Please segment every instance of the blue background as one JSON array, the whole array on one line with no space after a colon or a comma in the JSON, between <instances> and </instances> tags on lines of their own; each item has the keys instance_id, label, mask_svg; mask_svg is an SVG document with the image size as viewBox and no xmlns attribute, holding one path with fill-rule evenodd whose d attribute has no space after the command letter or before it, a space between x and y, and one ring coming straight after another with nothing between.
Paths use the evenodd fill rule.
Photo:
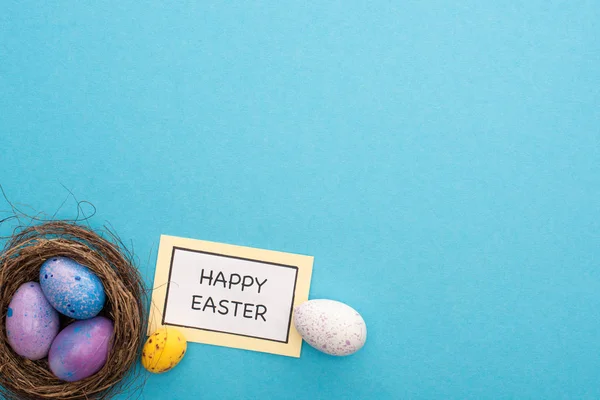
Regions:
<instances>
[{"instance_id":1,"label":"blue background","mask_svg":"<svg viewBox=\"0 0 600 400\"><path fill-rule=\"evenodd\" d=\"M354 306L366 319L370 334L364 350L349 358L332 358L305 345L300 359L194 344L180 366L170 373L148 378L142 399L521 399L600 398L600 24L600 2L591 1L489 1L265 2L67 2L0 2L0 181L10 200L53 214L71 190L79 200L90 200L98 209L93 225L110 222L121 237L133 245L150 286L160 233L315 255L311 298L334 298ZM70 199L57 216L75 217L75 203Z\"/></svg>"}]
</instances>

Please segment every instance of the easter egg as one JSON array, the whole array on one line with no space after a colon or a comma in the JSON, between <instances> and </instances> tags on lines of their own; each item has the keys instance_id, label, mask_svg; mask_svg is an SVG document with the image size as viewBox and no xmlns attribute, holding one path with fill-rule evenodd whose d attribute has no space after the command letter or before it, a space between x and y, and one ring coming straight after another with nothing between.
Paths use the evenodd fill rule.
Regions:
<instances>
[{"instance_id":1,"label":"easter egg","mask_svg":"<svg viewBox=\"0 0 600 400\"><path fill-rule=\"evenodd\" d=\"M5 326L8 343L15 352L21 356L33 360L37 360L46 357L52 343L59 331L59 315L46 299L38 283L34 282L27 282L19 287L11 299L7 310Z\"/></svg>"},{"instance_id":2,"label":"easter egg","mask_svg":"<svg viewBox=\"0 0 600 400\"><path fill-rule=\"evenodd\" d=\"M76 321L69 325L60 332L52 344L48 357L50 369L57 378L69 382L79 381L96 373L103 367L107 360L111 345L114 329L112 321L104 317L100 316L88 320Z\"/></svg>"},{"instance_id":3,"label":"easter egg","mask_svg":"<svg viewBox=\"0 0 600 400\"><path fill-rule=\"evenodd\" d=\"M149 371L153 373L162 373L170 370L176 366L182 359L185 354L187 347L187 343L185 338L181 332L174 328L168 327L163 327L154 332L148 339L143 347L142 358L142 365Z\"/></svg>"},{"instance_id":4,"label":"easter egg","mask_svg":"<svg viewBox=\"0 0 600 400\"><path fill-rule=\"evenodd\" d=\"M40 270L40 283L45 296L53 307L62 314L75 319L86 319L94 317L101 311L106 300L104 288L99 278L88 268L69 258L63 257L52 257L44 262Z\"/></svg>"},{"instance_id":5,"label":"easter egg","mask_svg":"<svg viewBox=\"0 0 600 400\"><path fill-rule=\"evenodd\" d=\"M318 350L331 355L342 356L353 354L362 348L366 340L367 332L366 325L360 314L351 307L338 301L323 299L306 301L294 309L294 324L296 329L307 343Z\"/></svg>"}]
</instances>

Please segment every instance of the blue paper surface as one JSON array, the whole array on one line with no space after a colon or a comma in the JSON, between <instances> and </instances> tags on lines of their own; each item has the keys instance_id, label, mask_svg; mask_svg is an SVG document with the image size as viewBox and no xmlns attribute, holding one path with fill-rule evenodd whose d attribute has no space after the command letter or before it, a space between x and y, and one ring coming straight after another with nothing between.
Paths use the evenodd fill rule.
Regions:
<instances>
[{"instance_id":1,"label":"blue paper surface","mask_svg":"<svg viewBox=\"0 0 600 400\"><path fill-rule=\"evenodd\" d=\"M169 374L149 377L141 399L600 399L600 97L600 4L596 1L497 1L255 2L67 2L8 2L0 4L0 182L11 200L53 214L71 190L79 200L90 200L97 208L94 225L110 222L122 238L133 245L150 286L160 233L314 255L315 261L311 298L331 298L348 303L364 316L370 333L364 350L349 358L331 358L305 345L300 359L194 344L180 365ZM74 217L74 203L67 202L57 217Z\"/></svg>"}]
</instances>

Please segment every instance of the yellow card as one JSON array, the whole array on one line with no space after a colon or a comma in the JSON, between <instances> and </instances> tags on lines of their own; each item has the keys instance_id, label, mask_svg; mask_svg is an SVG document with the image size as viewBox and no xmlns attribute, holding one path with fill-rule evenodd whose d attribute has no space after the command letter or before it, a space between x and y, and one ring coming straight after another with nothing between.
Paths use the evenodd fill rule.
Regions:
<instances>
[{"instance_id":1,"label":"yellow card","mask_svg":"<svg viewBox=\"0 0 600 400\"><path fill-rule=\"evenodd\" d=\"M148 335L163 325L176 327L183 332L188 341L270 353L296 357L300 356L302 339L294 327L292 319L294 307L308 300L314 257L163 235L160 240L148 330Z\"/></svg>"}]
</instances>

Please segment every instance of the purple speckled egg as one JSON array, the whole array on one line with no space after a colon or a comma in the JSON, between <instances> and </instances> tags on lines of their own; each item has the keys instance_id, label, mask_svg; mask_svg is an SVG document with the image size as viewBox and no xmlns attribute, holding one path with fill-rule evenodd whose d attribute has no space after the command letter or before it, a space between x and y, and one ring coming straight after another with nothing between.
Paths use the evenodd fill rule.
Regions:
<instances>
[{"instance_id":1,"label":"purple speckled egg","mask_svg":"<svg viewBox=\"0 0 600 400\"><path fill-rule=\"evenodd\" d=\"M106 362L111 347L114 328L112 320L99 316L92 319L77 321L69 325L60 332L52 344L48 357L50 368L52 372L57 378L69 382L79 381L93 375L101 369Z\"/></svg>"},{"instance_id":2,"label":"purple speckled egg","mask_svg":"<svg viewBox=\"0 0 600 400\"><path fill-rule=\"evenodd\" d=\"M338 356L345 356L355 353L364 346L367 335L367 330L365 322L359 313L351 307L338 301L323 299L306 301L294 309L294 324L296 329L305 341L314 348L328 354Z\"/></svg>"},{"instance_id":3,"label":"purple speckled egg","mask_svg":"<svg viewBox=\"0 0 600 400\"><path fill-rule=\"evenodd\" d=\"M6 334L11 348L21 356L33 360L38 360L47 356L51 345L59 330L59 315L46 299L39 284L35 282L27 282L19 287L13 296L9 305L6 316Z\"/></svg>"}]
</instances>

